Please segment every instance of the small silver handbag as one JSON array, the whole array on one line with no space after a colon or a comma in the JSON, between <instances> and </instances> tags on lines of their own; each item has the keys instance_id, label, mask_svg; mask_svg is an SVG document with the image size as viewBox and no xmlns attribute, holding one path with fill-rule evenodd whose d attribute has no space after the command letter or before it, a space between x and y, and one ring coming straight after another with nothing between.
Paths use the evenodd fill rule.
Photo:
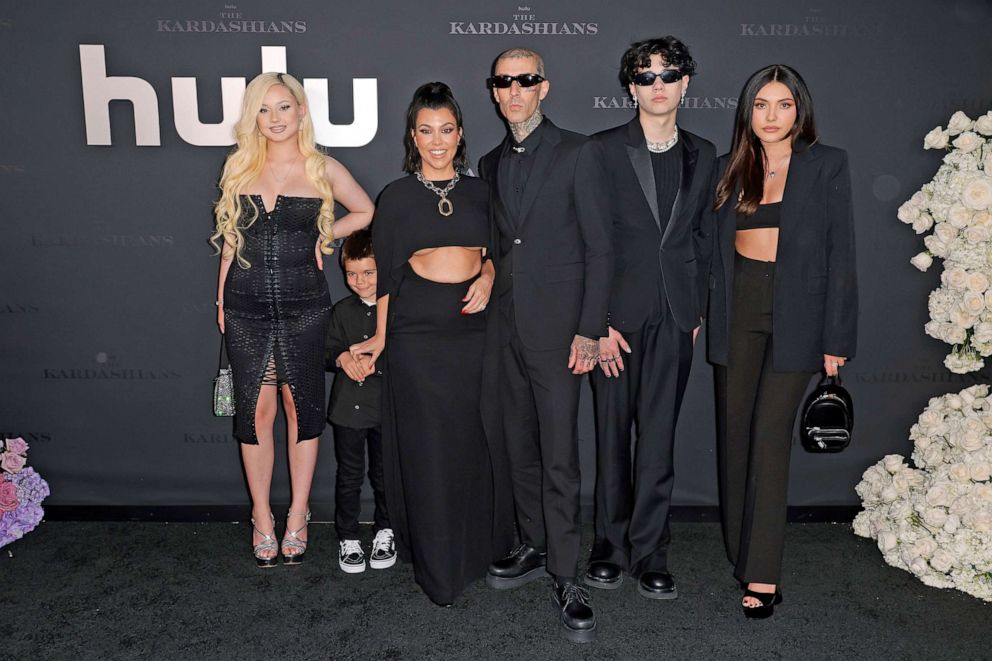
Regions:
<instances>
[{"instance_id":1,"label":"small silver handbag","mask_svg":"<svg viewBox=\"0 0 992 661\"><path fill-rule=\"evenodd\" d=\"M220 363L217 376L214 380L213 397L213 407L214 415L220 417L229 417L235 415L235 407L232 374L227 354L225 340L222 336Z\"/></svg>"}]
</instances>

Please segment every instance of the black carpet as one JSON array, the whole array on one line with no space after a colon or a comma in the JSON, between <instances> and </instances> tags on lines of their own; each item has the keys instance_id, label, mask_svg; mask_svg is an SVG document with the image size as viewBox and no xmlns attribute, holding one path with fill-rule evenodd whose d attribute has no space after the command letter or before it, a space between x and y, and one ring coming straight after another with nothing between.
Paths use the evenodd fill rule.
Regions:
<instances>
[{"instance_id":1,"label":"black carpet","mask_svg":"<svg viewBox=\"0 0 992 661\"><path fill-rule=\"evenodd\" d=\"M72 523L47 521L31 534L0 551L0 658L20 659L486 659L984 659L992 657L988 634L991 611L988 605L962 593L928 588L906 573L886 566L872 542L855 537L847 524L791 524L788 529L783 589L785 600L770 621L746 621L740 613L738 589L722 551L717 524L673 524L672 570L682 596L673 602L641 599L632 580L616 591L592 591L600 635L594 644L576 645L560 639L547 581L538 581L514 591L493 591L480 582L470 587L451 609L434 607L414 583L410 565L346 576L337 567L337 547L331 525L312 524L309 558L302 566L257 570L250 554L247 524Z\"/></svg>"}]
</instances>

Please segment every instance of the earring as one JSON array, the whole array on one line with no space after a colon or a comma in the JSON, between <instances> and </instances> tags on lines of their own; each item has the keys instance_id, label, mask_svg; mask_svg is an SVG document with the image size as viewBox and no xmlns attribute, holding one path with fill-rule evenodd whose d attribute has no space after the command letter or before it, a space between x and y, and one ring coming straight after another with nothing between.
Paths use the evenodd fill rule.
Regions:
<instances>
[{"instance_id":1,"label":"earring","mask_svg":"<svg viewBox=\"0 0 992 661\"><path fill-rule=\"evenodd\" d=\"M636 97L632 97L633 108L638 108L638 101Z\"/></svg>"},{"instance_id":2,"label":"earring","mask_svg":"<svg viewBox=\"0 0 992 661\"><path fill-rule=\"evenodd\" d=\"M683 88L681 94L680 105L684 104L684 100L686 95L686 90L687 89Z\"/></svg>"}]
</instances>

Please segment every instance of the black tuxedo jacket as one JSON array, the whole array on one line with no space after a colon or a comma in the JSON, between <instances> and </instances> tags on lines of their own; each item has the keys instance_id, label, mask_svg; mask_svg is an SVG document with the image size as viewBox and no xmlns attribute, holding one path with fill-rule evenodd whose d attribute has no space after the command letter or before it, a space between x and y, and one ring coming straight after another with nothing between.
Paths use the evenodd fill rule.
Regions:
<instances>
[{"instance_id":1,"label":"black tuxedo jacket","mask_svg":"<svg viewBox=\"0 0 992 661\"><path fill-rule=\"evenodd\" d=\"M777 371L816 371L822 368L824 354L854 358L857 341L858 295L850 176L846 151L816 143L792 155L781 207L781 221L775 269L773 313L773 368ZM707 332L709 361L721 365L727 365L729 317L732 302L737 214L734 208L735 195L715 213L717 257L713 259ZM718 171L723 173L729 159L725 154L720 160Z\"/></svg>"},{"instance_id":2,"label":"black tuxedo jacket","mask_svg":"<svg viewBox=\"0 0 992 661\"><path fill-rule=\"evenodd\" d=\"M545 117L541 144L524 188L519 218L510 218L500 196L498 176L500 159L512 138L508 135L503 142L479 160L479 175L490 183L490 210L493 221L493 256L498 282L508 282L512 292L516 330L524 346L535 351L568 347L576 334L595 340L606 333L608 285L612 264L608 225L607 196L603 173L586 136L560 129ZM512 255L512 273L501 273L501 245L508 245Z\"/></svg>"},{"instance_id":3,"label":"black tuxedo jacket","mask_svg":"<svg viewBox=\"0 0 992 661\"><path fill-rule=\"evenodd\" d=\"M667 222L659 218L658 199L651 159L639 120L636 116L628 123L596 134L591 137L609 182L609 203L614 263L610 286L609 313L610 325L622 332L638 330L653 313L658 314L657 304L668 306L681 330L688 332L700 325L705 306L711 249L710 234L702 222L706 219L715 168L716 155L713 143L679 128L679 144L674 148L682 150L682 171L679 191Z\"/></svg>"}]
</instances>

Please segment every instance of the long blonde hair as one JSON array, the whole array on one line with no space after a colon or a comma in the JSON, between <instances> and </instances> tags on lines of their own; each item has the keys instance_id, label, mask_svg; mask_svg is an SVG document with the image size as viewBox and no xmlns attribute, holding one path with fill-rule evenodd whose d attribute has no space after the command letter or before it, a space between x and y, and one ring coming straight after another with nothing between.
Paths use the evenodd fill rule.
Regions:
<instances>
[{"instance_id":1,"label":"long blonde hair","mask_svg":"<svg viewBox=\"0 0 992 661\"><path fill-rule=\"evenodd\" d=\"M250 216L241 222L243 211L242 196L251 183L260 175L266 162L267 142L257 127L257 118L265 96L272 86L281 85L286 87L298 103L309 108L304 90L300 82L291 75L271 72L258 75L247 85L242 106L242 113L234 129L238 147L227 157L219 184L221 196L215 205L215 231L209 240L218 251L230 255L233 249L240 267L247 268L251 265L243 256L244 237L241 231L251 225L259 218L259 210L250 195L245 197L251 210ZM298 147L303 158L306 175L319 193L322 201L317 220L321 253L331 254L334 201L331 187L325 178L325 157L316 147L312 120L308 111L303 117L297 135Z\"/></svg>"}]
</instances>

